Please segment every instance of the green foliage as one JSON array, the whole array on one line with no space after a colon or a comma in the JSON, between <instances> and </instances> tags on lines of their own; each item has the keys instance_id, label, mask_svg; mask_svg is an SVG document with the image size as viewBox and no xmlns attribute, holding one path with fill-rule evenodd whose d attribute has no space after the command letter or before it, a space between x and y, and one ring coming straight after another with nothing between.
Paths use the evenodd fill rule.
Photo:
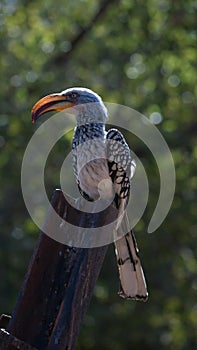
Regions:
<instances>
[{"instance_id":1,"label":"green foliage","mask_svg":"<svg viewBox=\"0 0 197 350\"><path fill-rule=\"evenodd\" d=\"M0 258L1 283L0 288L0 313L12 311L24 274L38 235L38 229L32 222L23 202L20 184L20 171L23 155L28 142L34 131L30 118L31 108L38 99L48 93L62 90L71 86L85 86L93 89L103 97L104 101L121 103L136 109L148 117L155 112L161 113L161 120L158 126L169 145L175 161L177 180L175 197L171 211L162 226L152 235L146 235L146 229L158 196L158 173L151 154L140 141L133 138L128 140L132 149L139 155L147 172L150 183L150 194L148 207L143 218L135 229L147 278L150 295L149 301L145 304L120 300L116 293L118 282L115 259L111 248L108 254L78 343L78 349L124 350L129 349L161 349L184 350L194 349L197 345L197 306L196 301L197 281L196 274L197 266L195 257L197 250L195 242L197 234L196 215L197 209L195 200L197 189L196 165L197 147L195 135L197 127L195 102L197 97L196 70L197 53L196 48L196 5L196 1L142 0L132 1L128 0L112 1L98 21L97 20L77 44L74 39L81 31L89 26L99 6L98 1L82 0L55 1L2 0L0 6L0 44L1 48L0 65L0 97L1 101L0 122L1 213ZM59 185L58 171L64 159L66 150L70 145L70 138L57 144L55 155L47 164L46 179L48 193L50 197L54 188Z\"/></svg>"}]
</instances>

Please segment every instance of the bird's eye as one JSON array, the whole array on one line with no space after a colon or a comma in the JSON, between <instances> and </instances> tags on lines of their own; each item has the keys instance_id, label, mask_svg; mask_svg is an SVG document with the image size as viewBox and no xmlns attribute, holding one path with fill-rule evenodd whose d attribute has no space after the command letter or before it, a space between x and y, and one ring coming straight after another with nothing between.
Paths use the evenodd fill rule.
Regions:
<instances>
[{"instance_id":1,"label":"bird's eye","mask_svg":"<svg viewBox=\"0 0 197 350\"><path fill-rule=\"evenodd\" d=\"M70 96L72 99L76 99L78 96L78 94L73 92L73 93L70 94Z\"/></svg>"}]
</instances>

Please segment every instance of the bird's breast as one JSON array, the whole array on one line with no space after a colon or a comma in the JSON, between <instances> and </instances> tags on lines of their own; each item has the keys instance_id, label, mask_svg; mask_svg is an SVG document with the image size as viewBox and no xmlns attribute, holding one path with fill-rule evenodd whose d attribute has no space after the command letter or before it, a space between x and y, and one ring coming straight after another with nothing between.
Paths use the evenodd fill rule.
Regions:
<instances>
[{"instance_id":1,"label":"bird's breast","mask_svg":"<svg viewBox=\"0 0 197 350\"><path fill-rule=\"evenodd\" d=\"M103 139L93 139L95 140L90 140L78 146L76 151L77 171L77 175L79 184L82 190L91 198L95 200L100 198L105 199L109 199L113 198L113 184L111 179L109 175L108 162L106 158L106 148L105 143Z\"/></svg>"},{"instance_id":2,"label":"bird's breast","mask_svg":"<svg viewBox=\"0 0 197 350\"><path fill-rule=\"evenodd\" d=\"M100 198L104 199L108 199L113 198L113 185L110 177L109 176L107 163L105 159L97 159L88 163L83 167L81 169L78 175L78 178L79 184L81 188L84 192L88 194L89 197L95 200Z\"/></svg>"}]
</instances>

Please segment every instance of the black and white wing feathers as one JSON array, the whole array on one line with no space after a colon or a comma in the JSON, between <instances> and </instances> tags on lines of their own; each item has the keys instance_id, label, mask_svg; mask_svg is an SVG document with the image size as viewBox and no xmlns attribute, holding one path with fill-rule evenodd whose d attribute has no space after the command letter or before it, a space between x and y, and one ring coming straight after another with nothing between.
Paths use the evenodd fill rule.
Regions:
<instances>
[{"instance_id":1,"label":"black and white wing feathers","mask_svg":"<svg viewBox=\"0 0 197 350\"><path fill-rule=\"evenodd\" d=\"M114 200L116 207L122 216L121 223L121 228L125 234L122 238L115 240L115 249L117 258L120 281L120 290L119 294L122 298L140 300L146 301L148 296L144 275L139 257L139 252L134 234L130 228L128 217L126 212L124 213L129 199L130 191L130 177L132 177L134 173L136 164L134 160L131 160L130 150L122 134L117 129L110 129L106 135L107 143L107 149L109 172L114 185L115 194L115 198Z\"/></svg>"}]
</instances>

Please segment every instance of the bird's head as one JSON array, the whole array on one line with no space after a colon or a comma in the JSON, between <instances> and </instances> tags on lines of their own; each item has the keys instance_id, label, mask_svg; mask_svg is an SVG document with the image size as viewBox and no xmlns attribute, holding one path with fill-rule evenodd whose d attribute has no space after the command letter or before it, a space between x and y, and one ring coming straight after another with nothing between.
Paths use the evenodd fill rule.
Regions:
<instances>
[{"instance_id":1,"label":"bird's head","mask_svg":"<svg viewBox=\"0 0 197 350\"><path fill-rule=\"evenodd\" d=\"M68 108L72 108L73 113L75 114L78 125L82 125L92 123L105 123L107 118L107 110L103 103L101 98L96 93L89 89L85 88L70 88L59 93L54 93L46 96L41 99L33 106L32 111L32 121L33 123L42 115L50 111L60 112Z\"/></svg>"}]
</instances>

